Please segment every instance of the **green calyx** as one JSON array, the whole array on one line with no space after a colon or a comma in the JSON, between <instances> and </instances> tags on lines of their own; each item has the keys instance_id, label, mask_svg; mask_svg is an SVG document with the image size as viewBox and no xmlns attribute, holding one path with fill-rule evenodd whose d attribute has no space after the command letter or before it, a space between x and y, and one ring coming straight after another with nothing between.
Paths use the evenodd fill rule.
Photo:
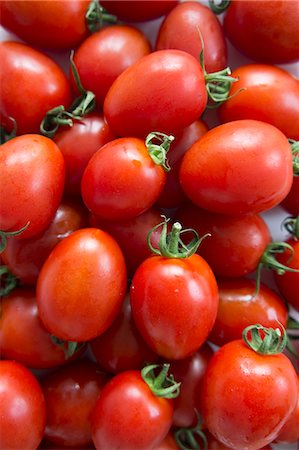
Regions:
<instances>
[{"instance_id":1,"label":"green calyx","mask_svg":"<svg viewBox=\"0 0 299 450\"><path fill-rule=\"evenodd\" d=\"M73 60L74 53L72 50L70 57L71 69L77 87L80 93L80 96L76 98L68 110L62 105L56 107L48 111L45 116L40 125L40 133L47 137L52 138L61 126L67 126L72 127L74 120L80 121L83 117L94 110L96 105L96 101L95 94L90 91L86 91L82 85L79 75Z\"/></svg>"},{"instance_id":2,"label":"green calyx","mask_svg":"<svg viewBox=\"0 0 299 450\"><path fill-rule=\"evenodd\" d=\"M292 151L293 165L293 172L294 176L299 176L299 141L296 141L292 139L289 139L289 142L291 146Z\"/></svg>"},{"instance_id":3,"label":"green calyx","mask_svg":"<svg viewBox=\"0 0 299 450\"><path fill-rule=\"evenodd\" d=\"M0 230L0 254L5 249L8 237L12 237L17 236L24 232L28 227L30 223L29 221L28 221L25 226L20 229L16 231L4 231Z\"/></svg>"},{"instance_id":4,"label":"green calyx","mask_svg":"<svg viewBox=\"0 0 299 450\"><path fill-rule=\"evenodd\" d=\"M223 0L217 1L213 0L209 0L209 6L214 13L218 15L219 14L223 13L229 6L230 2L230 0Z\"/></svg>"},{"instance_id":5,"label":"green calyx","mask_svg":"<svg viewBox=\"0 0 299 450\"><path fill-rule=\"evenodd\" d=\"M91 33L93 33L100 30L104 25L109 24L115 24L117 21L117 17L114 15L108 13L100 4L99 0L92 0L89 4L85 16L87 27Z\"/></svg>"},{"instance_id":6,"label":"green calyx","mask_svg":"<svg viewBox=\"0 0 299 450\"><path fill-rule=\"evenodd\" d=\"M19 280L12 274L7 266L1 264L0 269L0 281L1 279L0 288L0 297L3 297L8 295L18 286Z\"/></svg>"},{"instance_id":7,"label":"green calyx","mask_svg":"<svg viewBox=\"0 0 299 450\"><path fill-rule=\"evenodd\" d=\"M255 324L247 327L243 330L242 337L247 346L256 352L262 355L275 355L283 352L287 344L288 338L284 328L280 323L280 328L268 328L263 326L259 324Z\"/></svg>"},{"instance_id":8,"label":"green calyx","mask_svg":"<svg viewBox=\"0 0 299 450\"><path fill-rule=\"evenodd\" d=\"M194 427L186 428L180 428L175 431L174 435L176 442L181 450L193 450L201 449L205 450L208 448L208 444L206 436L202 429L202 421L197 411L196 410L197 418L197 423Z\"/></svg>"},{"instance_id":9,"label":"green calyx","mask_svg":"<svg viewBox=\"0 0 299 450\"><path fill-rule=\"evenodd\" d=\"M157 364L153 364L144 367L141 371L142 378L149 387L152 392L155 396L170 399L174 399L179 395L180 391L180 384L175 381L172 375L168 375L170 364L165 364L161 365ZM155 371L160 368L161 370L156 376Z\"/></svg>"},{"instance_id":10,"label":"green calyx","mask_svg":"<svg viewBox=\"0 0 299 450\"><path fill-rule=\"evenodd\" d=\"M148 134L145 140L145 144L148 150L150 156L154 163L158 165L163 167L166 172L170 172L170 167L167 160L167 153L169 150L171 144L175 138L171 135L167 135L163 133L159 132L152 132Z\"/></svg>"},{"instance_id":11,"label":"green calyx","mask_svg":"<svg viewBox=\"0 0 299 450\"><path fill-rule=\"evenodd\" d=\"M297 217L293 216L288 217L284 220L282 224L289 234L291 234L294 239L297 240L299 239L299 214Z\"/></svg>"},{"instance_id":12,"label":"green calyx","mask_svg":"<svg viewBox=\"0 0 299 450\"><path fill-rule=\"evenodd\" d=\"M2 125L0 127L0 145L1 145L15 137L16 137L17 128L17 124L15 119L11 117L9 117L9 119L12 123L12 127L10 131L6 131L8 130Z\"/></svg>"},{"instance_id":13,"label":"green calyx","mask_svg":"<svg viewBox=\"0 0 299 450\"><path fill-rule=\"evenodd\" d=\"M85 346L85 343L83 342L68 341L55 337L57 336L51 335L51 339L54 344L58 346L63 350L65 357L65 359L68 359L74 355L74 354Z\"/></svg>"},{"instance_id":14,"label":"green calyx","mask_svg":"<svg viewBox=\"0 0 299 450\"><path fill-rule=\"evenodd\" d=\"M183 229L181 224L179 222L175 222L172 226L171 230L168 234L168 223L170 219L168 219L164 216L162 216L165 220L157 225L149 232L147 241L150 249L154 254L168 258L186 258L190 256L196 252L203 239L208 236L210 236L209 232L200 238L198 234L195 229ZM162 226L160 239L158 248L154 248L151 243L151 238L154 231L155 231ZM192 233L193 237L190 242L186 244L182 241L181 237L183 233L188 233L188 232Z\"/></svg>"}]
</instances>

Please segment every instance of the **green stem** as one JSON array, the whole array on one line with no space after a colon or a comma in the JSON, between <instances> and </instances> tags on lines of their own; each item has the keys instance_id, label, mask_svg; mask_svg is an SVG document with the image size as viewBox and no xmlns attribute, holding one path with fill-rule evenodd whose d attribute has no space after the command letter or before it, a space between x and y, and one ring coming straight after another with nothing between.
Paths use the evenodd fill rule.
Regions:
<instances>
[{"instance_id":1,"label":"green stem","mask_svg":"<svg viewBox=\"0 0 299 450\"><path fill-rule=\"evenodd\" d=\"M170 399L176 398L180 392L180 384L175 381L172 375L168 375L170 364L165 364L161 365L157 364L153 364L144 367L141 371L141 375L146 384L148 385L152 392L155 396ZM161 369L158 375L155 375L155 370L161 367Z\"/></svg>"},{"instance_id":2,"label":"green stem","mask_svg":"<svg viewBox=\"0 0 299 450\"><path fill-rule=\"evenodd\" d=\"M196 410L197 418L197 423L194 427L186 428L183 427L176 430L174 434L176 442L181 450L185 450L196 449L201 449L206 450L208 447L207 439L205 434L202 430L202 421L197 411Z\"/></svg>"},{"instance_id":3,"label":"green stem","mask_svg":"<svg viewBox=\"0 0 299 450\"><path fill-rule=\"evenodd\" d=\"M295 240L299 239L299 215L297 216L292 216L288 217L284 220L282 224L285 229L286 229L288 233L292 235L292 236Z\"/></svg>"},{"instance_id":4,"label":"green stem","mask_svg":"<svg viewBox=\"0 0 299 450\"><path fill-rule=\"evenodd\" d=\"M54 344L58 346L63 350L65 357L65 359L68 359L74 355L74 354L85 346L85 343L80 342L80 343L73 341L68 341L55 337L57 336L51 335L51 339Z\"/></svg>"},{"instance_id":5,"label":"green stem","mask_svg":"<svg viewBox=\"0 0 299 450\"><path fill-rule=\"evenodd\" d=\"M0 145L16 137L17 129L17 124L15 119L11 117L9 117L9 119L12 123L12 127L11 131L7 131L7 130L2 124L0 127Z\"/></svg>"},{"instance_id":6,"label":"green stem","mask_svg":"<svg viewBox=\"0 0 299 450\"><path fill-rule=\"evenodd\" d=\"M100 4L99 0L92 0L89 5L86 12L85 16L87 27L91 33L98 31L106 24L115 24L117 21L117 17L114 15L108 13Z\"/></svg>"},{"instance_id":7,"label":"green stem","mask_svg":"<svg viewBox=\"0 0 299 450\"><path fill-rule=\"evenodd\" d=\"M7 266L1 265L0 268L0 278L1 282L0 289L0 297L3 297L9 295L17 286L19 281L10 271Z\"/></svg>"},{"instance_id":8,"label":"green stem","mask_svg":"<svg viewBox=\"0 0 299 450\"><path fill-rule=\"evenodd\" d=\"M289 142L291 146L292 151L293 165L293 170L294 176L299 176L299 141L296 141L292 139L289 139Z\"/></svg>"},{"instance_id":9,"label":"green stem","mask_svg":"<svg viewBox=\"0 0 299 450\"><path fill-rule=\"evenodd\" d=\"M145 144L148 150L150 156L154 163L163 167L166 172L170 172L170 167L168 163L167 156L171 144L175 138L171 135L167 135L163 133L159 132L152 132L148 134L145 140ZM158 144L152 141L158 141Z\"/></svg>"},{"instance_id":10,"label":"green stem","mask_svg":"<svg viewBox=\"0 0 299 450\"><path fill-rule=\"evenodd\" d=\"M209 0L209 6L214 13L218 15L224 12L229 7L230 1L231 0L221 0L217 2L218 1L213 0Z\"/></svg>"},{"instance_id":11,"label":"green stem","mask_svg":"<svg viewBox=\"0 0 299 450\"><path fill-rule=\"evenodd\" d=\"M5 249L7 242L7 238L17 236L24 232L28 227L30 223L29 220L26 225L20 229L16 231L10 231L12 232L6 231L4 231L0 230L0 254Z\"/></svg>"},{"instance_id":12,"label":"green stem","mask_svg":"<svg viewBox=\"0 0 299 450\"><path fill-rule=\"evenodd\" d=\"M286 331L280 323L280 328L272 329L274 328L267 328L259 324L254 324L256 325L251 325L245 328L242 335L244 341L248 346L250 348L256 352L262 355L273 355L281 353L285 349L288 340Z\"/></svg>"}]
</instances>

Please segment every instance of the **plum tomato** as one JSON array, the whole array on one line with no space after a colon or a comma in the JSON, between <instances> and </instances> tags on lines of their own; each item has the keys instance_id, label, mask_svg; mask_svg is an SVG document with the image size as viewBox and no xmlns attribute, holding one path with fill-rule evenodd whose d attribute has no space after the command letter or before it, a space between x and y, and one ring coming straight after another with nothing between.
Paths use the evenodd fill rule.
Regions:
<instances>
[{"instance_id":1,"label":"plum tomato","mask_svg":"<svg viewBox=\"0 0 299 450\"><path fill-rule=\"evenodd\" d=\"M132 0L101 0L101 5L109 12L116 15L118 19L130 22L143 22L155 19L160 17L168 13L172 8L178 4L178 0Z\"/></svg>"}]
</instances>

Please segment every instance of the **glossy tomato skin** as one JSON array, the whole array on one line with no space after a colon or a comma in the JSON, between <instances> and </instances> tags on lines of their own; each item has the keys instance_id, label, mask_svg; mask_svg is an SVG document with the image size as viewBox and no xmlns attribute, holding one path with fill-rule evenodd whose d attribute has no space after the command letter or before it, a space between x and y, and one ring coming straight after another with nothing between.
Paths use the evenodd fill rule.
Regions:
<instances>
[{"instance_id":1,"label":"glossy tomato skin","mask_svg":"<svg viewBox=\"0 0 299 450\"><path fill-rule=\"evenodd\" d=\"M297 270L297 272L290 272L286 271L283 275L279 275L275 272L275 281L279 291L286 301L292 305L295 309L299 310L299 300L298 296L299 276L299 240L293 239L288 239L287 242L293 249L293 254L288 250L282 253L277 256L278 261L291 268Z\"/></svg>"},{"instance_id":2,"label":"glossy tomato skin","mask_svg":"<svg viewBox=\"0 0 299 450\"><path fill-rule=\"evenodd\" d=\"M209 431L221 442L230 447L237 448L257 449L271 443L278 435L281 428L292 414L296 406L298 395L298 377L289 359L284 354L270 355L261 355L252 351L242 340L234 340L220 348L213 356L209 363L203 379L201 398L201 412L205 423Z\"/></svg>"},{"instance_id":3,"label":"glossy tomato skin","mask_svg":"<svg viewBox=\"0 0 299 450\"><path fill-rule=\"evenodd\" d=\"M132 316L129 295L126 295L122 305L121 310L116 318L106 332L97 337L89 342L92 353L100 367L102 367L105 372L114 374L122 372L126 370L141 370L146 364L157 362L158 356L149 348L140 335L138 331Z\"/></svg>"},{"instance_id":4,"label":"glossy tomato skin","mask_svg":"<svg viewBox=\"0 0 299 450\"><path fill-rule=\"evenodd\" d=\"M299 80L295 79L290 73L280 68L273 65L261 64L249 64L236 68L231 75L239 80L231 85L230 98L219 107L219 115L221 122L226 122L243 119L247 119L260 120L272 124L282 131L289 139L299 140Z\"/></svg>"},{"instance_id":5,"label":"glossy tomato skin","mask_svg":"<svg viewBox=\"0 0 299 450\"><path fill-rule=\"evenodd\" d=\"M70 85L65 75L62 70L51 58L27 45L18 42L8 41L0 43L0 56L2 63L0 82L1 87L2 85L0 114L6 120L10 117L14 118L16 122L18 135L29 133L39 133L40 127L40 123L48 111L57 106L62 105L67 109L71 102L71 92Z\"/></svg>"},{"instance_id":6,"label":"glossy tomato skin","mask_svg":"<svg viewBox=\"0 0 299 450\"><path fill-rule=\"evenodd\" d=\"M39 2L27 0L23 1L7 1L5 0L0 2L0 22L2 26L19 37L27 43L36 47L41 47L52 50L64 50L74 48L89 34L86 25L85 15L89 4L89 0L53 1L49 1Z\"/></svg>"},{"instance_id":7,"label":"glossy tomato skin","mask_svg":"<svg viewBox=\"0 0 299 450\"><path fill-rule=\"evenodd\" d=\"M297 1L280 0L273 2L265 2L262 8L256 8L256 4L248 0L243 1L232 1L224 17L223 25L226 36L235 47L242 53L254 60L259 61L276 64L289 63L299 59L299 33L298 29L299 11L299 5Z\"/></svg>"},{"instance_id":8,"label":"glossy tomato skin","mask_svg":"<svg viewBox=\"0 0 299 450\"><path fill-rule=\"evenodd\" d=\"M155 164L150 156L147 148L142 140L138 138L119 138L108 143L95 153L87 165L82 178L81 191L83 200L88 209L100 219L112 221L120 221L134 218L154 205L164 186L166 179L166 174L163 167Z\"/></svg>"},{"instance_id":9,"label":"glossy tomato skin","mask_svg":"<svg viewBox=\"0 0 299 450\"><path fill-rule=\"evenodd\" d=\"M1 447L8 450L24 448L31 449L37 448L41 441L44 433L46 416L45 406L45 402L42 390L37 380L31 372L24 366L14 361L2 360L0 363L0 398L1 408L0 425Z\"/></svg>"},{"instance_id":10,"label":"glossy tomato skin","mask_svg":"<svg viewBox=\"0 0 299 450\"><path fill-rule=\"evenodd\" d=\"M104 387L92 413L91 424L93 441L96 448L104 448L108 450L118 448L132 449L141 450L155 447L164 439L170 429L172 423L173 409L172 400L167 399L155 396L142 378L139 371L125 371L113 377Z\"/></svg>"},{"instance_id":11,"label":"glossy tomato skin","mask_svg":"<svg viewBox=\"0 0 299 450\"><path fill-rule=\"evenodd\" d=\"M14 360L27 367L34 369L46 369L62 365L79 356L83 352L83 347L72 356L67 356L63 348L57 345L52 341L50 333L47 332L39 318L35 292L34 289L17 288L1 301L0 332L0 340L1 354L2 358Z\"/></svg>"},{"instance_id":12,"label":"glossy tomato skin","mask_svg":"<svg viewBox=\"0 0 299 450\"><path fill-rule=\"evenodd\" d=\"M63 200L59 206L52 221L44 231L30 238L22 239L21 235L19 240L12 237L8 237L5 249L1 255L5 264L8 266L10 271L25 285L36 285L39 272L43 264L56 244L76 230L82 228L87 227L88 221L87 217L88 213L82 203L67 200Z\"/></svg>"},{"instance_id":13,"label":"glossy tomato skin","mask_svg":"<svg viewBox=\"0 0 299 450\"><path fill-rule=\"evenodd\" d=\"M81 192L81 179L86 166L88 162L95 152L108 142L116 138L112 133L107 124L102 114L96 113L89 113L78 121L74 121L72 127L62 127L55 135L53 139L60 149L64 157L66 174L64 194L74 196L80 196Z\"/></svg>"},{"instance_id":14,"label":"glossy tomato skin","mask_svg":"<svg viewBox=\"0 0 299 450\"><path fill-rule=\"evenodd\" d=\"M156 43L156 50L169 49L171 48L185 51L191 54L198 60L202 48L199 33L201 33L204 43L204 60L205 68L208 73L218 71L227 67L227 47L223 31L220 23L216 15L206 6L198 2L188 1L180 3L168 13L160 27Z\"/></svg>"},{"instance_id":15,"label":"glossy tomato skin","mask_svg":"<svg viewBox=\"0 0 299 450\"><path fill-rule=\"evenodd\" d=\"M75 362L48 374L42 381L42 387L45 398L47 415L47 419L45 433L45 438L55 444L63 447L78 448L82 448L92 443L90 423L90 417L98 397L107 381L107 377L100 370L96 363L86 360L83 360Z\"/></svg>"},{"instance_id":16,"label":"glossy tomato skin","mask_svg":"<svg viewBox=\"0 0 299 450\"><path fill-rule=\"evenodd\" d=\"M65 169L63 157L57 145L51 139L35 134L31 134L15 137L1 146L0 161L1 174L0 193L1 200L0 213L0 229L6 231L18 231L29 222L28 228L19 237L26 238L36 235L45 229L53 218L61 200L64 187Z\"/></svg>"},{"instance_id":17,"label":"glossy tomato skin","mask_svg":"<svg viewBox=\"0 0 299 450\"><path fill-rule=\"evenodd\" d=\"M109 125L114 133L120 136L135 136L144 137L152 131L157 131L175 135L200 117L207 105L207 94L205 86L204 75L199 62L189 54L180 50L159 50L143 57L120 75L111 86L104 101L104 114Z\"/></svg>"},{"instance_id":18,"label":"glossy tomato skin","mask_svg":"<svg viewBox=\"0 0 299 450\"><path fill-rule=\"evenodd\" d=\"M116 78L126 69L143 57L151 52L151 46L145 35L138 29L129 25L122 24L104 28L88 37L78 48L74 55L74 61L80 77L81 82L85 89L93 92L96 96L97 105L101 110L106 95L110 87Z\"/></svg>"},{"instance_id":19,"label":"glossy tomato skin","mask_svg":"<svg viewBox=\"0 0 299 450\"><path fill-rule=\"evenodd\" d=\"M238 277L246 275L256 270L262 256L267 246L271 240L270 231L265 221L260 215L252 214L237 216L233 216L213 213L202 209L190 203L185 203L176 214L176 218L183 224L185 228L193 228L201 235L208 233L211 234L203 240L197 251L208 263L217 276L230 277Z\"/></svg>"},{"instance_id":20,"label":"glossy tomato skin","mask_svg":"<svg viewBox=\"0 0 299 450\"><path fill-rule=\"evenodd\" d=\"M98 229L87 228L76 231L59 243L53 250L44 264L39 274L37 285L37 301L40 317L46 328L58 338L74 341L87 341L99 335L109 327L118 312L125 294L127 281L125 263L121 250L113 238L105 232Z\"/></svg>"},{"instance_id":21,"label":"glossy tomato skin","mask_svg":"<svg viewBox=\"0 0 299 450\"><path fill-rule=\"evenodd\" d=\"M262 283L260 287L259 292L255 295L256 285L255 280L242 278L236 279L218 279L219 297L219 303L216 320L209 336L209 341L216 345L221 346L233 340L241 339L243 330L248 326L258 323L266 327L276 328L279 322L285 329L287 325L288 311L286 305L282 298L278 296L276 292Z\"/></svg>"},{"instance_id":22,"label":"glossy tomato skin","mask_svg":"<svg viewBox=\"0 0 299 450\"><path fill-rule=\"evenodd\" d=\"M298 442L299 438L299 397L297 403L297 404L295 409L293 413L283 426L277 438L276 437L276 442L281 443L287 443Z\"/></svg>"},{"instance_id":23,"label":"glossy tomato skin","mask_svg":"<svg viewBox=\"0 0 299 450\"><path fill-rule=\"evenodd\" d=\"M291 188L291 189L288 194L285 198L281 203L280 206L281 206L288 212L294 216L295 216L299 215L299 176L294 174L293 178L293 182Z\"/></svg>"},{"instance_id":24,"label":"glossy tomato skin","mask_svg":"<svg viewBox=\"0 0 299 450\"><path fill-rule=\"evenodd\" d=\"M279 204L286 196L291 189L293 174L291 148L287 139L282 132L272 125L260 121L250 120L238 120L221 125L212 129L196 142L184 155L180 170L180 181L185 194L198 206L216 213L235 215L263 212Z\"/></svg>"},{"instance_id":25,"label":"glossy tomato skin","mask_svg":"<svg viewBox=\"0 0 299 450\"><path fill-rule=\"evenodd\" d=\"M130 294L133 317L141 334L149 346L159 355L169 359L182 359L189 356L201 346L207 338L215 320L218 306L218 288L213 272L205 261L197 253L185 259L166 258L159 256L153 256L144 261L136 271L132 281Z\"/></svg>"},{"instance_id":26,"label":"glossy tomato skin","mask_svg":"<svg viewBox=\"0 0 299 450\"><path fill-rule=\"evenodd\" d=\"M172 8L178 4L178 0L153 0L115 0L112 2L109 0L102 0L101 5L111 13L116 15L119 18L117 19L132 22L143 22L155 19L160 17L169 12Z\"/></svg>"}]
</instances>

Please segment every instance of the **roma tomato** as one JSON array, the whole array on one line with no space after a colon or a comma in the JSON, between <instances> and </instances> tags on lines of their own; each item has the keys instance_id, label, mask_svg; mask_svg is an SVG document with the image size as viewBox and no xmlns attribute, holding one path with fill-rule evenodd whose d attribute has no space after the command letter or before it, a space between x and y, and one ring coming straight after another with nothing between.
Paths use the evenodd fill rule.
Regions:
<instances>
[{"instance_id":1,"label":"roma tomato","mask_svg":"<svg viewBox=\"0 0 299 450\"><path fill-rule=\"evenodd\" d=\"M241 52L254 60L259 61L276 64L289 63L299 59L299 33L298 29L299 15L299 5L297 1L281 0L277 0L273 2L268 1L264 3L262 8L257 8L256 3L249 0L238 1L234 0L230 2L227 12L224 17L223 24L224 30L226 35L232 44Z\"/></svg>"},{"instance_id":2,"label":"roma tomato","mask_svg":"<svg viewBox=\"0 0 299 450\"><path fill-rule=\"evenodd\" d=\"M299 396L298 399L296 407L293 413L289 419L286 422L280 431L280 432L277 438L276 437L276 442L283 443L287 443L298 442L299 438ZM299 382L299 377L298 380Z\"/></svg>"},{"instance_id":3,"label":"roma tomato","mask_svg":"<svg viewBox=\"0 0 299 450\"><path fill-rule=\"evenodd\" d=\"M53 218L61 200L64 187L65 169L63 157L57 145L51 139L35 134L31 134L15 137L1 146L0 159L1 180L0 185L0 196L1 200L0 211L0 229L4 231L16 231L28 224L26 229L20 237L25 238L36 235L45 229Z\"/></svg>"},{"instance_id":4,"label":"roma tomato","mask_svg":"<svg viewBox=\"0 0 299 450\"><path fill-rule=\"evenodd\" d=\"M249 119L260 120L272 124L282 131L289 139L299 140L299 81L288 72L280 68L273 65L259 64L250 64L239 67L232 72L232 76L239 80L232 84L230 91L230 98L219 107L219 115L221 122L226 122L243 119Z\"/></svg>"},{"instance_id":5,"label":"roma tomato","mask_svg":"<svg viewBox=\"0 0 299 450\"><path fill-rule=\"evenodd\" d=\"M45 399L47 416L45 434L45 438L57 445L73 448L82 448L88 445L92 444L90 421L92 411L100 394L107 380L106 376L101 372L96 364L86 360L81 360L58 369L54 372L49 374L43 379L41 384Z\"/></svg>"},{"instance_id":6,"label":"roma tomato","mask_svg":"<svg viewBox=\"0 0 299 450\"><path fill-rule=\"evenodd\" d=\"M123 255L118 245L110 235L98 229L86 228L74 232L59 243L54 248L40 271L37 283L37 301L40 318L48 331L59 339L74 341L87 341L99 335L107 329L117 315L125 294L127 281L126 276L126 269Z\"/></svg>"},{"instance_id":7,"label":"roma tomato","mask_svg":"<svg viewBox=\"0 0 299 450\"><path fill-rule=\"evenodd\" d=\"M256 328L258 333L265 333L273 339L275 344L273 349L259 342L256 345L250 337L251 348L242 340L235 340L228 343L215 352L209 363L203 379L201 395L201 411L204 422L209 430L219 441L232 448L258 449L272 442L278 435L283 426L293 413L298 400L298 377L290 360L276 348L277 340L281 338L281 330L271 330L263 328ZM262 350L264 345L264 354L257 353ZM262 341L261 334L258 341ZM271 354L272 350L276 354Z\"/></svg>"},{"instance_id":8,"label":"roma tomato","mask_svg":"<svg viewBox=\"0 0 299 450\"><path fill-rule=\"evenodd\" d=\"M207 95L204 74L199 62L189 54L180 50L159 50L145 56L122 73L114 82L108 92L104 102L104 114L109 125L115 134L121 136L135 136L144 137L154 130L175 135L184 128L199 118L205 109L207 102Z\"/></svg>"},{"instance_id":9,"label":"roma tomato","mask_svg":"<svg viewBox=\"0 0 299 450\"><path fill-rule=\"evenodd\" d=\"M156 42L156 50L169 49L176 49L185 51L198 59L202 48L199 32L201 33L204 44L204 58L205 68L208 73L219 71L227 66L227 47L223 31L220 23L211 9L199 2L190 1L186 1L179 4L170 11L163 21L159 30Z\"/></svg>"},{"instance_id":10,"label":"roma tomato","mask_svg":"<svg viewBox=\"0 0 299 450\"><path fill-rule=\"evenodd\" d=\"M291 146L283 133L272 125L257 120L238 120L218 126L210 130L187 151L183 158L180 170L180 180L183 190L193 203L200 207L216 213L235 215L262 212L274 207L284 199L291 189L293 174Z\"/></svg>"},{"instance_id":11,"label":"roma tomato","mask_svg":"<svg viewBox=\"0 0 299 450\"><path fill-rule=\"evenodd\" d=\"M255 293L256 287L256 281L244 278L237 279L218 279L219 297L219 304L216 319L208 340L217 345L221 346L233 340L241 339L244 328L254 323L258 323L266 327L270 327L275 328L279 322L285 329L287 325L288 311L284 301L279 297L275 291L269 288L265 284L261 284L258 293Z\"/></svg>"},{"instance_id":12,"label":"roma tomato","mask_svg":"<svg viewBox=\"0 0 299 450\"><path fill-rule=\"evenodd\" d=\"M178 257L178 239L181 228L180 224L175 223L170 234L166 237L166 223L164 223L159 246L160 252L144 261L137 269L132 281L130 292L132 311L135 322L142 336L150 347L159 355L169 359L181 359L189 356L205 342L215 320L218 306L218 289L214 275L210 267L202 257L189 251Z\"/></svg>"},{"instance_id":13,"label":"roma tomato","mask_svg":"<svg viewBox=\"0 0 299 450\"><path fill-rule=\"evenodd\" d=\"M40 124L47 112L57 106L63 105L67 109L71 102L71 92L70 85L65 75L60 67L50 58L44 54L24 44L17 42L8 41L0 43L0 58L2 62L2 67L0 79L1 91L1 101L0 114L6 123L11 116L16 122L17 130L17 134L36 133L40 132Z\"/></svg>"},{"instance_id":14,"label":"roma tomato","mask_svg":"<svg viewBox=\"0 0 299 450\"><path fill-rule=\"evenodd\" d=\"M1 447L8 450L21 448L36 449L39 445L44 435L46 417L45 402L42 390L37 380L31 372L22 365L14 361L4 360L0 362L0 401L1 405L0 426Z\"/></svg>"},{"instance_id":15,"label":"roma tomato","mask_svg":"<svg viewBox=\"0 0 299 450\"><path fill-rule=\"evenodd\" d=\"M89 210L100 219L111 221L119 221L131 219L143 213L154 205L163 188L166 180L166 174L162 165L156 164L150 154L150 144L146 145L144 141L138 138L119 138L108 143L95 153L87 165L82 178L81 191L83 200ZM165 143L172 141L165 135Z\"/></svg>"},{"instance_id":16,"label":"roma tomato","mask_svg":"<svg viewBox=\"0 0 299 450\"><path fill-rule=\"evenodd\" d=\"M173 7L177 5L178 0L132 0L101 0L101 5L111 13L114 14L121 20L132 22L140 22L152 20L160 17L164 15L170 11Z\"/></svg>"},{"instance_id":17,"label":"roma tomato","mask_svg":"<svg viewBox=\"0 0 299 450\"><path fill-rule=\"evenodd\" d=\"M28 0L24 1L5 0L0 2L0 22L2 26L19 37L27 43L37 47L41 47L53 50L60 50L69 49L75 47L87 36L88 32L85 15L91 0L53 1L42 1L40 2Z\"/></svg>"},{"instance_id":18,"label":"roma tomato","mask_svg":"<svg viewBox=\"0 0 299 450\"><path fill-rule=\"evenodd\" d=\"M126 69L141 58L151 52L151 46L145 35L135 27L123 24L106 27L90 36L79 46L74 55L74 62L80 77L81 82L85 89L93 92L96 96L97 105L101 110L106 95L110 87L117 77Z\"/></svg>"},{"instance_id":19,"label":"roma tomato","mask_svg":"<svg viewBox=\"0 0 299 450\"><path fill-rule=\"evenodd\" d=\"M68 355L68 350L67 343L64 345L57 345L52 341L50 333L46 331L39 318L38 311L34 289L30 289L18 288L2 299L1 304L0 331L0 345L2 358L15 360L21 364L34 369L45 369L60 366L82 354L84 347L82 347L72 355Z\"/></svg>"}]
</instances>

